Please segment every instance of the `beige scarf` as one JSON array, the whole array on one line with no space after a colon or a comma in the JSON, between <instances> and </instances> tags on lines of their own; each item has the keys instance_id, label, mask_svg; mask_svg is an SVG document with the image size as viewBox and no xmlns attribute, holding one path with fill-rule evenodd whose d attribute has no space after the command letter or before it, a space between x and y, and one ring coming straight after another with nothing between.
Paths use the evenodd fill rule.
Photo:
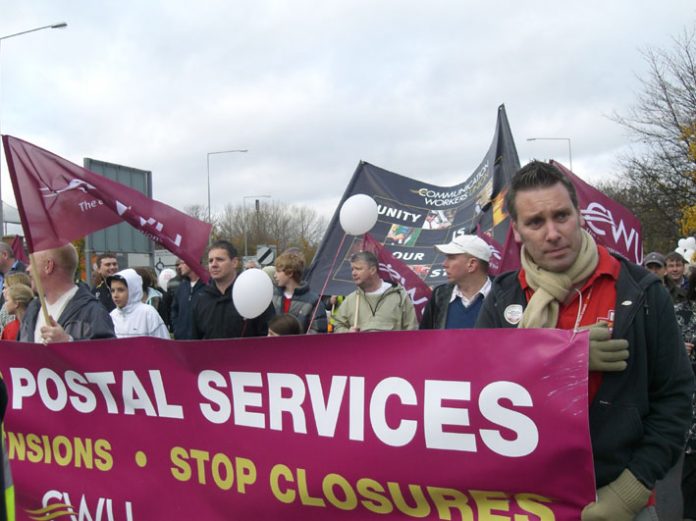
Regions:
<instances>
[{"instance_id":1,"label":"beige scarf","mask_svg":"<svg viewBox=\"0 0 696 521\"><path fill-rule=\"evenodd\" d=\"M518 327L523 328L553 328L557 325L560 303L565 302L574 286L586 280L595 270L599 259L597 247L593 239L588 232L582 229L582 243L578 256L573 264L566 272L558 273L548 271L538 266L528 255L523 245L521 252L521 263L524 270L527 282L534 292L524 312Z\"/></svg>"}]
</instances>

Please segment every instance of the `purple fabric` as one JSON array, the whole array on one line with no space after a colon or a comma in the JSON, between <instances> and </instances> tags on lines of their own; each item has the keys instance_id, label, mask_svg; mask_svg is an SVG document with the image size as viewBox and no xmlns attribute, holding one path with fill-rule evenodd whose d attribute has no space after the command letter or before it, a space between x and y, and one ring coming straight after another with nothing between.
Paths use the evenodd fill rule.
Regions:
<instances>
[{"instance_id":1,"label":"purple fabric","mask_svg":"<svg viewBox=\"0 0 696 521\"><path fill-rule=\"evenodd\" d=\"M204 280L208 280L208 274L200 265L200 259L207 246L211 225L193 218L173 208L147 197L138 191L76 165L52 153L22 140L6 135L2 137L17 204L29 251L33 252L62 246L95 231L125 221L182 259Z\"/></svg>"},{"instance_id":2,"label":"purple fabric","mask_svg":"<svg viewBox=\"0 0 696 521\"><path fill-rule=\"evenodd\" d=\"M571 180L577 192L580 210L584 220L584 227L595 239L597 243L637 264L642 264L643 257L642 246L642 235L640 221L626 208L585 182L562 165L554 160L550 163L560 170Z\"/></svg>"},{"instance_id":3,"label":"purple fabric","mask_svg":"<svg viewBox=\"0 0 696 521\"><path fill-rule=\"evenodd\" d=\"M23 242L23 238L16 234L12 241L11 246L14 255L16 259L26 264L30 261L29 260L25 252Z\"/></svg>"},{"instance_id":4,"label":"purple fabric","mask_svg":"<svg viewBox=\"0 0 696 521\"><path fill-rule=\"evenodd\" d=\"M379 264L379 274L380 278L388 282L393 282L402 285L410 296L414 306L417 318L419 322L422 318L425 307L432 293L431 288L406 264L393 256L391 252L381 243L374 239L369 233L365 233L363 239L362 249L371 252L378 258Z\"/></svg>"},{"instance_id":5,"label":"purple fabric","mask_svg":"<svg viewBox=\"0 0 696 521\"><path fill-rule=\"evenodd\" d=\"M60 512L88 513L94 518L128 520L215 519L404 519L404 510L428 519L461 519L514 519L576 521L582 508L594 498L594 481L587 413L587 334L556 330L435 330L206 341L168 341L149 338L85 342L49 346L3 342L0 364L10 395L5 424L17 499L17 520L26 520Z\"/></svg>"}]
</instances>

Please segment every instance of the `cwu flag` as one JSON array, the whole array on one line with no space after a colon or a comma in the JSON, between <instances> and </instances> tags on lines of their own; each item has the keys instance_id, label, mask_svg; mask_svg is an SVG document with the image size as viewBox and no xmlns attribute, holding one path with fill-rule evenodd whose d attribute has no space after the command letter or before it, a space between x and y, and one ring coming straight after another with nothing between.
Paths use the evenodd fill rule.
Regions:
<instances>
[{"instance_id":1,"label":"cwu flag","mask_svg":"<svg viewBox=\"0 0 696 521\"><path fill-rule=\"evenodd\" d=\"M200 259L206 249L212 225L189 216L169 206L148 197L138 191L74 164L48 151L15 137L4 135L2 137L16 200L29 252L59 247L93 232L124 221L128 223L185 261L203 280L207 280L208 274L200 265Z\"/></svg>"}]
</instances>

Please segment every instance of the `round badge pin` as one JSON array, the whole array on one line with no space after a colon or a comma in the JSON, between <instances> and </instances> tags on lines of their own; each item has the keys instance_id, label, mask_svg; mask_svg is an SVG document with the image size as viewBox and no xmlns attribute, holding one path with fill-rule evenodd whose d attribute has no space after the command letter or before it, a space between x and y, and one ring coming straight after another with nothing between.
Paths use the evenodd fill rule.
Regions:
<instances>
[{"instance_id":1,"label":"round badge pin","mask_svg":"<svg viewBox=\"0 0 696 521\"><path fill-rule=\"evenodd\" d=\"M504 311L504 318L509 324L516 325L520 322L523 314L523 309L521 305L517 304L513 304L506 307Z\"/></svg>"}]
</instances>

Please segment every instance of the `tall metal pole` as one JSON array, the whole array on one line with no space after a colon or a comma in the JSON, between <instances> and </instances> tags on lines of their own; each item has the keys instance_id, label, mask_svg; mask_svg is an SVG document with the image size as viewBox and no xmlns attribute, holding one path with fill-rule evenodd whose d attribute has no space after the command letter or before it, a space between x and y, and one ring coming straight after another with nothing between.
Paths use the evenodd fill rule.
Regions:
<instances>
[{"instance_id":1,"label":"tall metal pole","mask_svg":"<svg viewBox=\"0 0 696 521\"><path fill-rule=\"evenodd\" d=\"M533 137L531 138L527 138L527 141L547 140L556 141L560 140L567 141L568 145L569 163L569 167L572 172L573 170L572 161L572 157L571 138L565 137Z\"/></svg>"},{"instance_id":2,"label":"tall metal pole","mask_svg":"<svg viewBox=\"0 0 696 521\"><path fill-rule=\"evenodd\" d=\"M207 198L208 220L209 223L212 223L211 212L211 196L210 173L210 156L217 154L235 153L237 152L242 153L246 153L249 151L246 149L234 149L232 150L227 150L211 152L207 152Z\"/></svg>"},{"instance_id":3,"label":"tall metal pole","mask_svg":"<svg viewBox=\"0 0 696 521\"><path fill-rule=\"evenodd\" d=\"M67 23L63 22L39 27L23 31L0 37L0 51L1 47L2 41L11 38L47 29L61 29L67 27ZM2 200L2 189L1 185L2 171L2 144L0 141L0 228L4 236L5 231L4 210ZM1 87L0 89L0 107L1 105ZM0 73L0 88L2 83ZM1 133L1 127L0 129L0 135Z\"/></svg>"},{"instance_id":4,"label":"tall metal pole","mask_svg":"<svg viewBox=\"0 0 696 521\"><path fill-rule=\"evenodd\" d=\"M266 195L251 195L243 196L243 212L244 234L244 256L247 257L248 255L247 229L246 208L246 200L253 198L270 198L273 196L265 194Z\"/></svg>"}]
</instances>

